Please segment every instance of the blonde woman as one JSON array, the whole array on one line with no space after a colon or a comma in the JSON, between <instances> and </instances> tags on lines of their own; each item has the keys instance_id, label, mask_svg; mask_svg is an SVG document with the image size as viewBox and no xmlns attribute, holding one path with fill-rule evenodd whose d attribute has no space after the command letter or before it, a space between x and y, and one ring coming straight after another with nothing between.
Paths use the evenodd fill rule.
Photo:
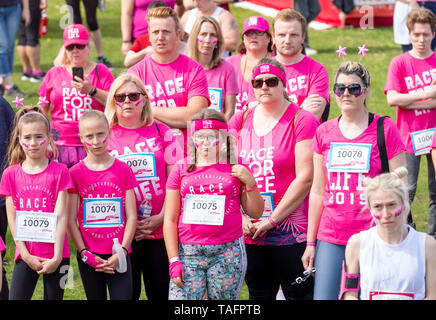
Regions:
<instances>
[{"instance_id":1,"label":"blonde woman","mask_svg":"<svg viewBox=\"0 0 436 320\"><path fill-rule=\"evenodd\" d=\"M133 299L139 299L141 288L141 275L143 275L145 291L149 300L164 300L168 298L169 268L162 230L164 208L166 180L172 164L178 156L183 156L183 152L175 141L171 130L168 126L154 121L148 96L143 83L138 77L125 73L116 78L110 89L106 106L105 113L111 127L112 132L109 138L108 151L114 156L130 165L139 183L135 190L138 212L138 218L135 236L132 242L132 252L131 257L133 273Z\"/></svg>"},{"instance_id":2,"label":"blonde woman","mask_svg":"<svg viewBox=\"0 0 436 320\"><path fill-rule=\"evenodd\" d=\"M234 113L235 108L236 96L238 92L238 88L236 80L236 74L233 65L221 58L224 42L222 31L218 23L214 18L204 16L197 19L191 31L188 43L190 57L201 64L205 71L207 79L209 94L211 101L210 107L225 114L226 121L228 121Z\"/></svg>"}]
</instances>

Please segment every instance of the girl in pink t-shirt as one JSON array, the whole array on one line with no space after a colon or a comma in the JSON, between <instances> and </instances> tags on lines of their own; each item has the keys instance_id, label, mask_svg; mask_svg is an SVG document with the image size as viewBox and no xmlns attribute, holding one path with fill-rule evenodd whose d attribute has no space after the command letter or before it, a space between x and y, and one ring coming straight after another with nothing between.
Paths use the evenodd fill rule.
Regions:
<instances>
[{"instance_id":1,"label":"girl in pink t-shirt","mask_svg":"<svg viewBox=\"0 0 436 320\"><path fill-rule=\"evenodd\" d=\"M74 187L70 188L71 200L69 222L69 231L78 251L77 258L80 272L86 295L89 300L106 300L106 290L109 290L111 300L126 300L132 298L132 277L129 253L136 226L136 205L134 191L137 183L131 168L126 164L110 155L107 150L108 140L110 132L109 125L105 116L102 112L95 110L84 113L79 121L80 138L87 152L87 157L70 169L71 176L74 182ZM114 250L116 240L120 244L123 250Z\"/></svg>"},{"instance_id":2,"label":"girl in pink t-shirt","mask_svg":"<svg viewBox=\"0 0 436 320\"><path fill-rule=\"evenodd\" d=\"M186 159L176 164L168 178L164 222L164 236L170 263L170 276L172 280L170 286L169 299L202 299L207 288L208 298L214 300L221 299L238 299L246 269L246 261L245 248L242 239L242 220L240 210L241 204L245 213L254 218L258 218L263 210L263 200L257 188L254 178L246 167L239 165L232 165L233 158L231 140L227 133L227 126L224 116L215 110L206 109L198 112L192 117L190 144L191 160Z\"/></svg>"},{"instance_id":3,"label":"girl in pink t-shirt","mask_svg":"<svg viewBox=\"0 0 436 320\"><path fill-rule=\"evenodd\" d=\"M8 152L9 166L3 173L0 185L0 195L6 198L6 207L10 229L16 243L14 272L12 276L9 300L30 300L32 296L40 274L44 275L44 298L51 300L59 300L63 298L64 289L61 279L68 272L70 255L68 243L68 238L66 234L68 189L73 185L66 165L50 160L57 157L57 150L50 133L50 123L39 107L23 108L16 113L16 126L13 132Z\"/></svg>"},{"instance_id":4,"label":"girl in pink t-shirt","mask_svg":"<svg viewBox=\"0 0 436 320\"><path fill-rule=\"evenodd\" d=\"M326 122L319 126L311 146L314 151L314 176L309 201L309 222L307 236L307 246L302 260L305 268L312 268L314 263L316 270L314 293L314 300L336 300L339 293L342 261L345 253L345 247L349 238L354 234L371 227L372 218L369 210L364 210L363 179L367 176L373 177L383 172L377 138L378 116L367 111L366 100L370 91L370 80L368 71L361 63L345 62L339 67L335 77L334 93L341 113L339 117ZM386 143L386 151L390 171L405 165L405 148L398 130L391 118L384 118L384 135Z\"/></svg>"}]
</instances>

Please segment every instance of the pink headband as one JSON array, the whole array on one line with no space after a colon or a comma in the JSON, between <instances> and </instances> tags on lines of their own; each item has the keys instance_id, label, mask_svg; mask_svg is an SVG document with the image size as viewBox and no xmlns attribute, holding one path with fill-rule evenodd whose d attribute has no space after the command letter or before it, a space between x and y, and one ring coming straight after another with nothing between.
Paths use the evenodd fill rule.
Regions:
<instances>
[{"instance_id":1,"label":"pink headband","mask_svg":"<svg viewBox=\"0 0 436 320\"><path fill-rule=\"evenodd\" d=\"M286 86L286 74L279 68L275 66L268 64L264 64L257 66L253 72L252 78L255 79L258 75L263 74L273 74L280 78L281 79L284 86Z\"/></svg>"},{"instance_id":2,"label":"pink headband","mask_svg":"<svg viewBox=\"0 0 436 320\"><path fill-rule=\"evenodd\" d=\"M190 128L191 134L196 131L203 129L208 129L223 130L227 131L228 128L226 123L218 120L206 119L201 119L199 120L195 120L191 123L191 127Z\"/></svg>"}]
</instances>

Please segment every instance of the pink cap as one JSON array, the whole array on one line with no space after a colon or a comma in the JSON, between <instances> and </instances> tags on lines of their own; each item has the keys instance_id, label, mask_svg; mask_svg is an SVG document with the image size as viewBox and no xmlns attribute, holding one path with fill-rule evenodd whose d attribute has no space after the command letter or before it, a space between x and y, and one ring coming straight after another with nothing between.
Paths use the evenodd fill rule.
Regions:
<instances>
[{"instance_id":1,"label":"pink cap","mask_svg":"<svg viewBox=\"0 0 436 320\"><path fill-rule=\"evenodd\" d=\"M250 30L255 30L265 32L265 31L269 31L270 27L269 28L269 23L264 17L258 16L251 16L244 21L242 34Z\"/></svg>"},{"instance_id":2,"label":"pink cap","mask_svg":"<svg viewBox=\"0 0 436 320\"><path fill-rule=\"evenodd\" d=\"M65 28L63 33L64 47L67 47L73 44L76 44L83 45L88 43L90 37L87 29L84 25L80 24L71 24Z\"/></svg>"}]
</instances>

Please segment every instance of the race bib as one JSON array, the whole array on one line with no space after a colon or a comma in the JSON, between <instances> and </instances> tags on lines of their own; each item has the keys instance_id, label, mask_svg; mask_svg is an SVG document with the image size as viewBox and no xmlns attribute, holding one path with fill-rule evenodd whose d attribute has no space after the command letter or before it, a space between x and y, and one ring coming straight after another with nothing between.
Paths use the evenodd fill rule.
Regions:
<instances>
[{"instance_id":1,"label":"race bib","mask_svg":"<svg viewBox=\"0 0 436 320\"><path fill-rule=\"evenodd\" d=\"M211 195L203 194L199 195L191 194L186 194L184 202L184 206L182 222L186 224L216 225L222 226L223 224L225 208L225 195Z\"/></svg>"},{"instance_id":2,"label":"race bib","mask_svg":"<svg viewBox=\"0 0 436 320\"><path fill-rule=\"evenodd\" d=\"M379 291L370 291L369 294L369 300L414 300L414 294L412 293L389 292Z\"/></svg>"},{"instance_id":3,"label":"race bib","mask_svg":"<svg viewBox=\"0 0 436 320\"><path fill-rule=\"evenodd\" d=\"M435 131L434 127L433 129L428 129L415 132L414 132L410 134L415 155L420 155L427 154L431 152L431 147L433 136Z\"/></svg>"},{"instance_id":4,"label":"race bib","mask_svg":"<svg viewBox=\"0 0 436 320\"><path fill-rule=\"evenodd\" d=\"M244 213L247 218L251 220L257 220L261 219L266 218L271 215L275 208L274 203L273 194L269 192L262 192L260 193L264 201L264 210L262 215L259 219L255 219L249 216ZM243 211L242 206L241 209Z\"/></svg>"},{"instance_id":5,"label":"race bib","mask_svg":"<svg viewBox=\"0 0 436 320\"><path fill-rule=\"evenodd\" d=\"M123 225L122 209L122 198L97 198L95 199L83 199L83 218L83 226L87 228L119 227Z\"/></svg>"},{"instance_id":6,"label":"race bib","mask_svg":"<svg viewBox=\"0 0 436 320\"><path fill-rule=\"evenodd\" d=\"M213 109L219 112L222 112L222 88L213 88L209 87L208 90L211 103L211 104L209 107L209 109Z\"/></svg>"},{"instance_id":7,"label":"race bib","mask_svg":"<svg viewBox=\"0 0 436 320\"><path fill-rule=\"evenodd\" d=\"M354 172L365 173L369 172L370 166L370 158L372 145L370 144L339 143L331 143L329 156L328 163L328 172Z\"/></svg>"},{"instance_id":8,"label":"race bib","mask_svg":"<svg viewBox=\"0 0 436 320\"><path fill-rule=\"evenodd\" d=\"M136 153L132 154L127 154L116 157L130 166L137 180L144 180L151 179L156 177L156 164L155 157L154 153Z\"/></svg>"},{"instance_id":9,"label":"race bib","mask_svg":"<svg viewBox=\"0 0 436 320\"><path fill-rule=\"evenodd\" d=\"M30 241L34 242L55 243L56 235L57 215L53 213L38 212L20 211L16 211L16 218L15 227L14 240L19 241Z\"/></svg>"}]
</instances>

